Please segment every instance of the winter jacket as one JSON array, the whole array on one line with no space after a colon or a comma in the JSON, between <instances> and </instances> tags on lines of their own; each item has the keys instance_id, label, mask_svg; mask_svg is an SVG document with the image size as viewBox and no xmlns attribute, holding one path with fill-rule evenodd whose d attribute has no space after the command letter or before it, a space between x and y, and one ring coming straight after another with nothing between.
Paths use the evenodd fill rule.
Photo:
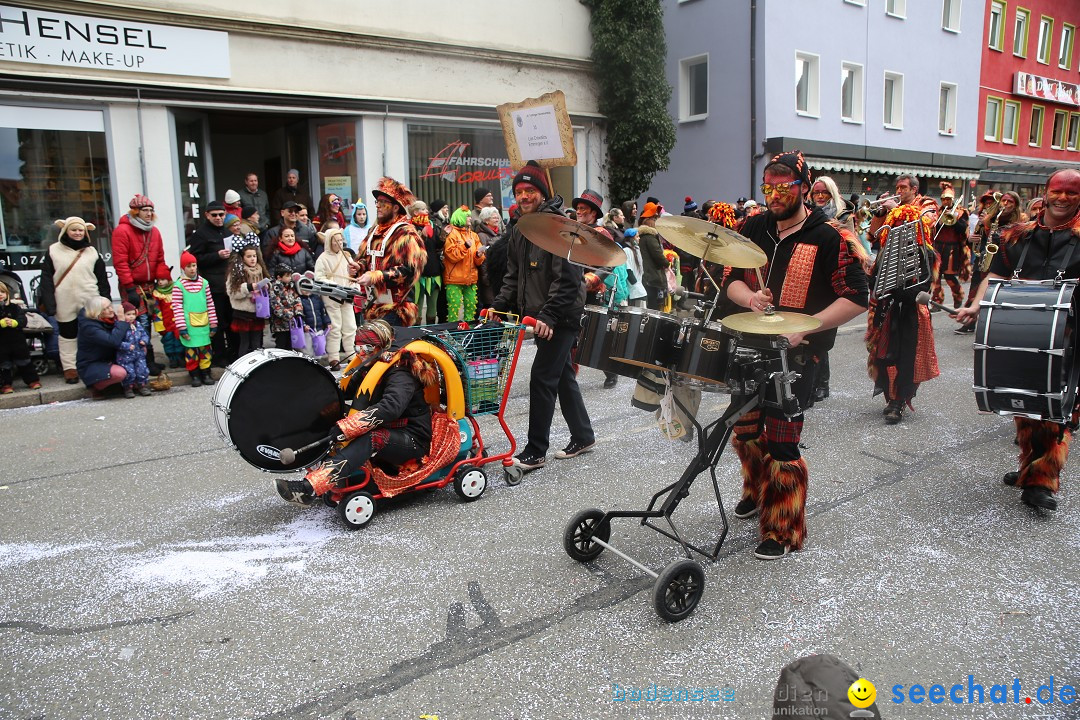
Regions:
<instances>
[{"instance_id":1,"label":"winter jacket","mask_svg":"<svg viewBox=\"0 0 1080 720\"><path fill-rule=\"evenodd\" d=\"M629 301L647 297L647 292L643 284L643 261L641 255L640 247L631 235L625 238L625 243L623 249L627 259L626 265L629 294ZM636 229L631 229L634 233L636 236ZM630 278L632 272L634 277Z\"/></svg>"},{"instance_id":2,"label":"winter jacket","mask_svg":"<svg viewBox=\"0 0 1080 720\"><path fill-rule=\"evenodd\" d=\"M472 285L478 282L478 273L477 268L484 263L484 255L477 255L477 250L480 245L480 240L476 233L468 229L451 226L444 247L444 269L443 273L444 283L448 285Z\"/></svg>"},{"instance_id":3,"label":"winter jacket","mask_svg":"<svg viewBox=\"0 0 1080 720\"><path fill-rule=\"evenodd\" d=\"M219 251L225 249L224 238L232 234L227 228L214 226L205 218L189 239L189 250L196 258L198 265L198 271L209 283L211 292L217 294L226 294L226 275L228 270L229 258L220 256Z\"/></svg>"},{"instance_id":4,"label":"winter jacket","mask_svg":"<svg viewBox=\"0 0 1080 720\"><path fill-rule=\"evenodd\" d=\"M264 257L269 257L275 250L281 233L285 226L280 224L269 229L261 236L262 244L262 249ZM316 239L316 234L313 226L297 223L293 228L296 239L299 243L310 249L312 244Z\"/></svg>"},{"instance_id":5,"label":"winter jacket","mask_svg":"<svg viewBox=\"0 0 1080 720\"><path fill-rule=\"evenodd\" d=\"M46 314L55 316L60 323L75 321L79 312L87 300L97 296L111 298L111 291L104 262L87 237L77 242L65 235L56 243L50 245L44 259L39 290L40 303ZM79 262L64 278L58 289L56 283L64 274L66 269L74 262Z\"/></svg>"},{"instance_id":6,"label":"winter jacket","mask_svg":"<svg viewBox=\"0 0 1080 720\"><path fill-rule=\"evenodd\" d=\"M614 305L617 307L624 305L629 299L629 287L627 281L626 265L621 265L614 267L604 280L604 284L609 292L614 291Z\"/></svg>"},{"instance_id":7,"label":"winter jacket","mask_svg":"<svg viewBox=\"0 0 1080 720\"><path fill-rule=\"evenodd\" d=\"M271 286L270 300L271 316L269 320L271 333L287 332L291 329L293 318L297 316L302 316L303 310L298 294L291 283L286 284L275 280Z\"/></svg>"},{"instance_id":8,"label":"winter jacket","mask_svg":"<svg viewBox=\"0 0 1080 720\"><path fill-rule=\"evenodd\" d=\"M350 287L354 285L354 277L350 274L349 257L343 253L337 253L323 252L316 261L314 271L316 280L343 286Z\"/></svg>"},{"instance_id":9,"label":"winter jacket","mask_svg":"<svg viewBox=\"0 0 1080 720\"><path fill-rule=\"evenodd\" d=\"M255 272L248 272L245 267L245 278L244 282L234 283L231 278L227 283L228 294L231 306L234 312L233 318L255 319L254 286L263 279L262 272L257 265Z\"/></svg>"},{"instance_id":10,"label":"winter jacket","mask_svg":"<svg viewBox=\"0 0 1080 720\"><path fill-rule=\"evenodd\" d=\"M425 240L425 248L427 252L427 259L422 273L422 277L442 277L444 269L444 259L445 245L447 234L453 227L437 218L432 221L432 237Z\"/></svg>"},{"instance_id":11,"label":"winter jacket","mask_svg":"<svg viewBox=\"0 0 1080 720\"><path fill-rule=\"evenodd\" d=\"M515 224L509 233L507 267L501 290L495 300L494 309L504 312L509 311L532 316L548 325L569 328L579 327L586 294L582 268L578 267L530 242ZM557 195L540 206L538 212L561 214L562 198Z\"/></svg>"},{"instance_id":12,"label":"winter jacket","mask_svg":"<svg viewBox=\"0 0 1080 720\"><path fill-rule=\"evenodd\" d=\"M260 220L259 227L255 232L261 232L268 228L272 220L270 211L269 198L265 191L260 188L253 193L248 190L246 186L238 191L241 199L241 205L253 206L257 210Z\"/></svg>"},{"instance_id":13,"label":"winter jacket","mask_svg":"<svg viewBox=\"0 0 1080 720\"><path fill-rule=\"evenodd\" d=\"M349 221L347 225L343 226L343 233L345 237L346 246L355 253L366 235L372 223L372 217L365 204L360 202L351 205L349 211ZM356 210L363 209L366 213L366 222L363 226L356 222Z\"/></svg>"},{"instance_id":14,"label":"winter jacket","mask_svg":"<svg viewBox=\"0 0 1080 720\"><path fill-rule=\"evenodd\" d=\"M168 268L165 262L162 237L158 229L152 226L149 230L143 230L132 224L130 214L122 216L112 234L113 263L122 298L130 288L153 283L159 272L168 273Z\"/></svg>"},{"instance_id":15,"label":"winter jacket","mask_svg":"<svg viewBox=\"0 0 1080 720\"><path fill-rule=\"evenodd\" d=\"M118 320L113 324L87 317L84 310L79 310L77 318L78 324L76 368L81 379L88 388L109 378L112 365L116 363L117 352L128 334L129 326L127 322Z\"/></svg>"},{"instance_id":16,"label":"winter jacket","mask_svg":"<svg viewBox=\"0 0 1080 720\"><path fill-rule=\"evenodd\" d=\"M18 303L9 301L0 306L0 319L7 319L16 321L16 327L0 327L0 349L6 350L26 345L26 340L23 331L26 326L26 314L24 308Z\"/></svg>"},{"instance_id":17,"label":"winter jacket","mask_svg":"<svg viewBox=\"0 0 1080 720\"><path fill-rule=\"evenodd\" d=\"M140 323L130 324L128 332L117 351L117 363L123 366L138 365L140 356L145 363L146 347L149 343L149 337L147 332Z\"/></svg>"},{"instance_id":18,"label":"winter jacket","mask_svg":"<svg viewBox=\"0 0 1080 720\"><path fill-rule=\"evenodd\" d=\"M330 317L326 311L322 296L316 295L300 295L299 297L303 315L303 319L305 327L317 332L325 330L331 323Z\"/></svg>"},{"instance_id":19,"label":"winter jacket","mask_svg":"<svg viewBox=\"0 0 1080 720\"><path fill-rule=\"evenodd\" d=\"M311 214L315 213L316 209L309 194L299 187L295 188L291 188L287 185L278 189L270 198L270 213L272 217L272 221L278 221L280 217L280 213L283 206L286 202L292 201L305 206Z\"/></svg>"},{"instance_id":20,"label":"winter jacket","mask_svg":"<svg viewBox=\"0 0 1080 720\"><path fill-rule=\"evenodd\" d=\"M669 263L664 256L661 237L655 229L644 224L638 228L639 247L641 252L643 269L642 283L647 287L667 289L668 285L666 274Z\"/></svg>"},{"instance_id":21,"label":"winter jacket","mask_svg":"<svg viewBox=\"0 0 1080 720\"><path fill-rule=\"evenodd\" d=\"M373 392L369 402L365 402L365 397L361 394L353 401L352 408L361 412L368 412L373 429L391 427L403 430L415 439L419 447L427 453L430 446L432 432L431 419L431 408L424 396L424 389L420 382L407 368L397 365L385 373Z\"/></svg>"},{"instance_id":22,"label":"winter jacket","mask_svg":"<svg viewBox=\"0 0 1080 720\"><path fill-rule=\"evenodd\" d=\"M303 273L314 270L315 264L314 257L309 249L301 244L299 250L291 256L280 250L280 244L276 243L266 256L266 264L273 274L275 267L283 265L290 268L293 273Z\"/></svg>"}]
</instances>

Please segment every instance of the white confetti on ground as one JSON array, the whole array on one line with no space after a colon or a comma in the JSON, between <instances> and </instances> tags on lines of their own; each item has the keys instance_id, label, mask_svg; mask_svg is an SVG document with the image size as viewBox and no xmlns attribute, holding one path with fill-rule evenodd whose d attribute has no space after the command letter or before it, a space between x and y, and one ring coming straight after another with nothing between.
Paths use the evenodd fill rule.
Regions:
<instances>
[{"instance_id":1,"label":"white confetti on ground","mask_svg":"<svg viewBox=\"0 0 1080 720\"><path fill-rule=\"evenodd\" d=\"M4 544L0 543L0 568L11 567L67 554L91 547L91 543L60 545L45 543L12 543Z\"/></svg>"}]
</instances>

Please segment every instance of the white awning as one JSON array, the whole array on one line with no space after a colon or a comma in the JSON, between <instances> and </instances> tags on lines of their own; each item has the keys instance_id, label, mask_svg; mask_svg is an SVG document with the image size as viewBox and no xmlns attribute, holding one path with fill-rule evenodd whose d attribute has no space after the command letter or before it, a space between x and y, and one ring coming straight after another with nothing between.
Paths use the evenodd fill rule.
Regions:
<instances>
[{"instance_id":1,"label":"white awning","mask_svg":"<svg viewBox=\"0 0 1080 720\"><path fill-rule=\"evenodd\" d=\"M943 177L964 180L977 180L981 174L977 170L915 165L904 165L891 163L815 157L809 156L805 159L816 175L823 171L863 173L874 173L890 175L897 175L909 173L919 177Z\"/></svg>"}]
</instances>

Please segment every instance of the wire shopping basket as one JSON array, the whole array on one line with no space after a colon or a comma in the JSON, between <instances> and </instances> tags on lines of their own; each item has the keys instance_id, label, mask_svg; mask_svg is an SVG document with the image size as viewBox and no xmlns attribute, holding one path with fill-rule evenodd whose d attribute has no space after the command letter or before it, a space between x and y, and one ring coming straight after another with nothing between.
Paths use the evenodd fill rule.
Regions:
<instances>
[{"instance_id":1,"label":"wire shopping basket","mask_svg":"<svg viewBox=\"0 0 1080 720\"><path fill-rule=\"evenodd\" d=\"M466 398L467 413L471 415L489 415L498 413L512 375L512 368L517 355L524 326L517 323L496 320L478 323L466 329L441 331L432 336L453 355L462 375Z\"/></svg>"}]
</instances>

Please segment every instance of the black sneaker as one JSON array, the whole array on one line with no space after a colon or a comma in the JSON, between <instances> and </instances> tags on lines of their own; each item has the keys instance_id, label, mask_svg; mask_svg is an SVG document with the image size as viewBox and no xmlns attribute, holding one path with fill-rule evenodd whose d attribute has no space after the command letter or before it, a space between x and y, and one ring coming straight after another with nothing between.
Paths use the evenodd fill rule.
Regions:
<instances>
[{"instance_id":1,"label":"black sneaker","mask_svg":"<svg viewBox=\"0 0 1080 720\"><path fill-rule=\"evenodd\" d=\"M962 325L954 330L954 334L960 335L967 334L971 334L975 332L975 323L968 324Z\"/></svg>"},{"instance_id":2,"label":"black sneaker","mask_svg":"<svg viewBox=\"0 0 1080 720\"><path fill-rule=\"evenodd\" d=\"M789 548L773 539L767 539L759 544L754 552L754 556L759 559L766 560L773 560L781 558L789 553Z\"/></svg>"},{"instance_id":3,"label":"black sneaker","mask_svg":"<svg viewBox=\"0 0 1080 720\"><path fill-rule=\"evenodd\" d=\"M904 411L904 405L901 403L892 403L887 409L885 413L885 418L886 424L891 425L899 423L902 420Z\"/></svg>"},{"instance_id":4,"label":"black sneaker","mask_svg":"<svg viewBox=\"0 0 1080 720\"><path fill-rule=\"evenodd\" d=\"M595 440L588 443L582 443L573 440L562 450L558 451L553 455L557 459L564 459L573 458L586 453L590 452L594 449L596 444Z\"/></svg>"},{"instance_id":5,"label":"black sneaker","mask_svg":"<svg viewBox=\"0 0 1080 720\"><path fill-rule=\"evenodd\" d=\"M1018 481L1019 474L1016 470L1005 474L1002 479L1003 483L1010 486L1015 486Z\"/></svg>"},{"instance_id":6,"label":"black sneaker","mask_svg":"<svg viewBox=\"0 0 1080 720\"><path fill-rule=\"evenodd\" d=\"M609 389L616 387L618 382L618 375L606 378L602 388Z\"/></svg>"},{"instance_id":7,"label":"black sneaker","mask_svg":"<svg viewBox=\"0 0 1080 720\"><path fill-rule=\"evenodd\" d=\"M279 495L285 500L292 503L304 506L311 506L314 501L314 497L310 483L303 479L297 480L287 480L284 478L277 478L275 481L275 486Z\"/></svg>"},{"instance_id":8,"label":"black sneaker","mask_svg":"<svg viewBox=\"0 0 1080 720\"><path fill-rule=\"evenodd\" d=\"M533 470L543 467L546 463L546 456L533 453L523 452L513 459L516 466L527 472Z\"/></svg>"},{"instance_id":9,"label":"black sneaker","mask_svg":"<svg viewBox=\"0 0 1080 720\"><path fill-rule=\"evenodd\" d=\"M758 514L758 508L756 502L751 498L747 497L742 499L741 499L734 509L733 513L736 518L743 519L749 518Z\"/></svg>"},{"instance_id":10,"label":"black sneaker","mask_svg":"<svg viewBox=\"0 0 1080 720\"><path fill-rule=\"evenodd\" d=\"M1057 500L1047 488L1040 486L1024 487L1021 497L1022 502L1031 507L1036 508L1042 508L1048 510L1056 510L1058 505Z\"/></svg>"}]
</instances>

